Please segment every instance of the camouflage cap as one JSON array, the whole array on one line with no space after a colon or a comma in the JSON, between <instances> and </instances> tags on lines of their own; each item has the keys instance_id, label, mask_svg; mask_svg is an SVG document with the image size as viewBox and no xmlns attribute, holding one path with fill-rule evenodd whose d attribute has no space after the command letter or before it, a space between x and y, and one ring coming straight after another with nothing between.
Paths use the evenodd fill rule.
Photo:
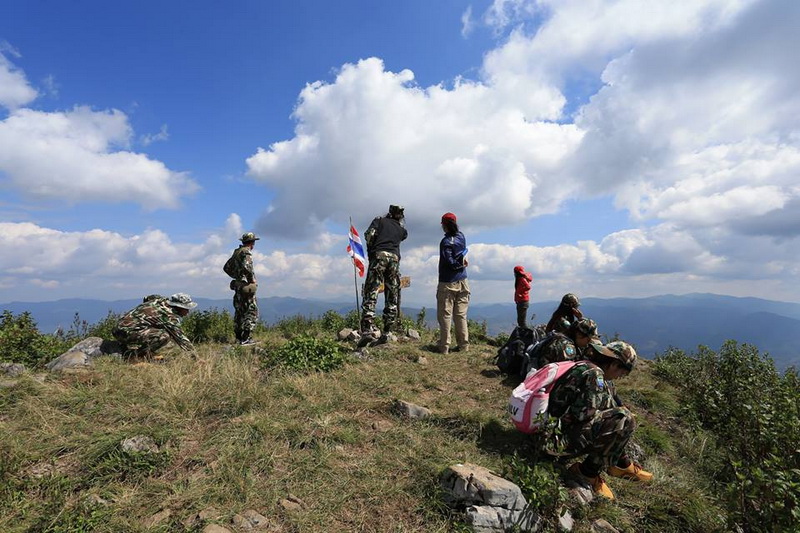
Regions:
<instances>
[{"instance_id":1,"label":"camouflage cap","mask_svg":"<svg viewBox=\"0 0 800 533\"><path fill-rule=\"evenodd\" d=\"M605 345L614 355L612 356L620 361L629 371L633 369L637 358L637 354L634 348L629 343L622 341L613 341Z\"/></svg>"},{"instance_id":2,"label":"camouflage cap","mask_svg":"<svg viewBox=\"0 0 800 533\"><path fill-rule=\"evenodd\" d=\"M583 318L575 323L574 328L576 331L587 337L597 337L597 326L596 322L591 319Z\"/></svg>"},{"instance_id":3,"label":"camouflage cap","mask_svg":"<svg viewBox=\"0 0 800 533\"><path fill-rule=\"evenodd\" d=\"M168 304L173 307L177 307L190 310L196 307L197 305L191 298L188 294L184 293L176 293L169 297Z\"/></svg>"},{"instance_id":4,"label":"camouflage cap","mask_svg":"<svg viewBox=\"0 0 800 533\"><path fill-rule=\"evenodd\" d=\"M261 239L252 232L247 232L242 235L240 239L242 243L255 242L253 241L259 240Z\"/></svg>"},{"instance_id":5,"label":"camouflage cap","mask_svg":"<svg viewBox=\"0 0 800 533\"><path fill-rule=\"evenodd\" d=\"M580 302L578 298L575 294L571 293L567 293L562 297L561 304L570 307L575 308L580 307Z\"/></svg>"}]
</instances>

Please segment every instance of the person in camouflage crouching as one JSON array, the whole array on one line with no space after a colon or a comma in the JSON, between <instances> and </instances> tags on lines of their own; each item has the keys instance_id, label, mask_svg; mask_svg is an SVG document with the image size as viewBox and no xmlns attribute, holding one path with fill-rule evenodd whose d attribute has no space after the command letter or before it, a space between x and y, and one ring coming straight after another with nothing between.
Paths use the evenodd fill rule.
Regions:
<instances>
[{"instance_id":1,"label":"person in camouflage crouching","mask_svg":"<svg viewBox=\"0 0 800 533\"><path fill-rule=\"evenodd\" d=\"M368 269L363 291L362 314L360 328L363 342L378 341L385 342L387 335L393 328L398 315L398 308L400 296L400 276L399 271L400 257L400 243L407 238L408 233L404 226L404 207L396 205L390 205L388 214L383 217L376 217L364 234L369 261ZM382 283L384 287L383 334L378 338L379 333L375 325L375 308L377 304L378 291Z\"/></svg>"},{"instance_id":2,"label":"person in camouflage crouching","mask_svg":"<svg viewBox=\"0 0 800 533\"><path fill-rule=\"evenodd\" d=\"M193 351L193 345L183 332L180 321L197 305L188 294L178 293L166 298L156 295L147 296L142 303L122 316L112 334L121 345L124 357L150 357L172 340L184 351Z\"/></svg>"},{"instance_id":3,"label":"person in camouflage crouching","mask_svg":"<svg viewBox=\"0 0 800 533\"><path fill-rule=\"evenodd\" d=\"M235 291L233 299L234 315L234 331L236 339L243 346L255 344L251 336L259 321L259 311L256 297L257 283L252 256L252 250L256 241L261 239L251 232L242 234L241 240L242 244L234 251L230 260L233 279L230 284L230 288Z\"/></svg>"},{"instance_id":4,"label":"person in camouflage crouching","mask_svg":"<svg viewBox=\"0 0 800 533\"><path fill-rule=\"evenodd\" d=\"M636 426L634 415L620 403L612 380L628 375L634 367L637 356L633 347L624 341L615 341L606 345L590 343L588 356L591 361L581 361L556 381L549 395L549 435L545 437L545 446L552 454L587 455L583 461L574 463L569 469L570 473L584 483L591 486L596 494L611 499L615 497L601 475L604 469L612 476L648 482L653 476L631 460L625 453L625 448Z\"/></svg>"},{"instance_id":5,"label":"person in camouflage crouching","mask_svg":"<svg viewBox=\"0 0 800 533\"><path fill-rule=\"evenodd\" d=\"M600 342L597 336L597 325L594 320L583 318L571 324L566 333L551 332L548 339L544 341L542 347L537 351L538 361L534 362L538 368L550 363L585 358L589 345Z\"/></svg>"}]
</instances>

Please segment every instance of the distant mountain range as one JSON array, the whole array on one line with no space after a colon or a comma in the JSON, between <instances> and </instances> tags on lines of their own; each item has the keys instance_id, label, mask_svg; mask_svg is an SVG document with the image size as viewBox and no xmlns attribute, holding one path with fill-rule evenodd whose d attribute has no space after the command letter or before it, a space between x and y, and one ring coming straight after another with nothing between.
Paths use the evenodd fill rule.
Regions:
<instances>
[{"instance_id":1,"label":"distant mountain range","mask_svg":"<svg viewBox=\"0 0 800 533\"><path fill-rule=\"evenodd\" d=\"M800 331L800 304L708 294L689 294L680 296L668 295L645 298L582 299L582 310L586 316L597 321L601 334L613 335L618 332L620 337L634 344L642 356L650 357L672 347L694 352L701 344L716 350L727 339L754 345L774 358L779 369L792 365L800 367L800 350L791 334ZM53 332L59 327L69 328L77 312L82 320L94 323L105 317L109 311L120 313L132 308L142 300L125 300L109 301L82 299L67 299L50 302L12 302L0 305L2 309L18 313L30 311L42 332ZM259 305L262 319L270 324L295 315L318 316L331 309L344 314L354 308L353 304L280 297L259 298ZM514 327L516 314L514 304L472 305L469 310L469 318L486 323L489 333L495 335L502 331L510 332ZM530 313L536 314L535 322L546 322L558 302L531 303ZM197 298L198 309L218 308L232 310L231 299L220 300ZM435 305L427 306L426 322L435 328ZM404 308L405 315L416 317L421 308ZM379 312L384 303L379 300Z\"/></svg>"}]
</instances>

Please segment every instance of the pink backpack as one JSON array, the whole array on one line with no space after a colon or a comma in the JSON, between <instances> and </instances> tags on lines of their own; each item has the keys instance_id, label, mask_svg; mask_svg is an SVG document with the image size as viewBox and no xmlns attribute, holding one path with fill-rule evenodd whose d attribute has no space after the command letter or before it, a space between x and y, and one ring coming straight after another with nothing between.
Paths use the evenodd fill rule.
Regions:
<instances>
[{"instance_id":1,"label":"pink backpack","mask_svg":"<svg viewBox=\"0 0 800 533\"><path fill-rule=\"evenodd\" d=\"M555 381L576 365L579 361L564 361L551 363L529 374L523 382L514 389L509 400L508 408L513 422L517 429L525 433L535 433L539 428L543 417L539 416L547 413L549 402L549 395Z\"/></svg>"}]
</instances>

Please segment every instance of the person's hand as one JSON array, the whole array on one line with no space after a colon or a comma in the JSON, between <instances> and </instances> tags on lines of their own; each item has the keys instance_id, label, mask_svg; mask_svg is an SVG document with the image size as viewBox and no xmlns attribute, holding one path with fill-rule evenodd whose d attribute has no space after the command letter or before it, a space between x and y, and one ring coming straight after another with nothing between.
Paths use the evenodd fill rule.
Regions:
<instances>
[{"instance_id":1,"label":"person's hand","mask_svg":"<svg viewBox=\"0 0 800 533\"><path fill-rule=\"evenodd\" d=\"M463 259L463 263L464 267L467 267L469 264L469 262L467 258L466 257Z\"/></svg>"}]
</instances>

